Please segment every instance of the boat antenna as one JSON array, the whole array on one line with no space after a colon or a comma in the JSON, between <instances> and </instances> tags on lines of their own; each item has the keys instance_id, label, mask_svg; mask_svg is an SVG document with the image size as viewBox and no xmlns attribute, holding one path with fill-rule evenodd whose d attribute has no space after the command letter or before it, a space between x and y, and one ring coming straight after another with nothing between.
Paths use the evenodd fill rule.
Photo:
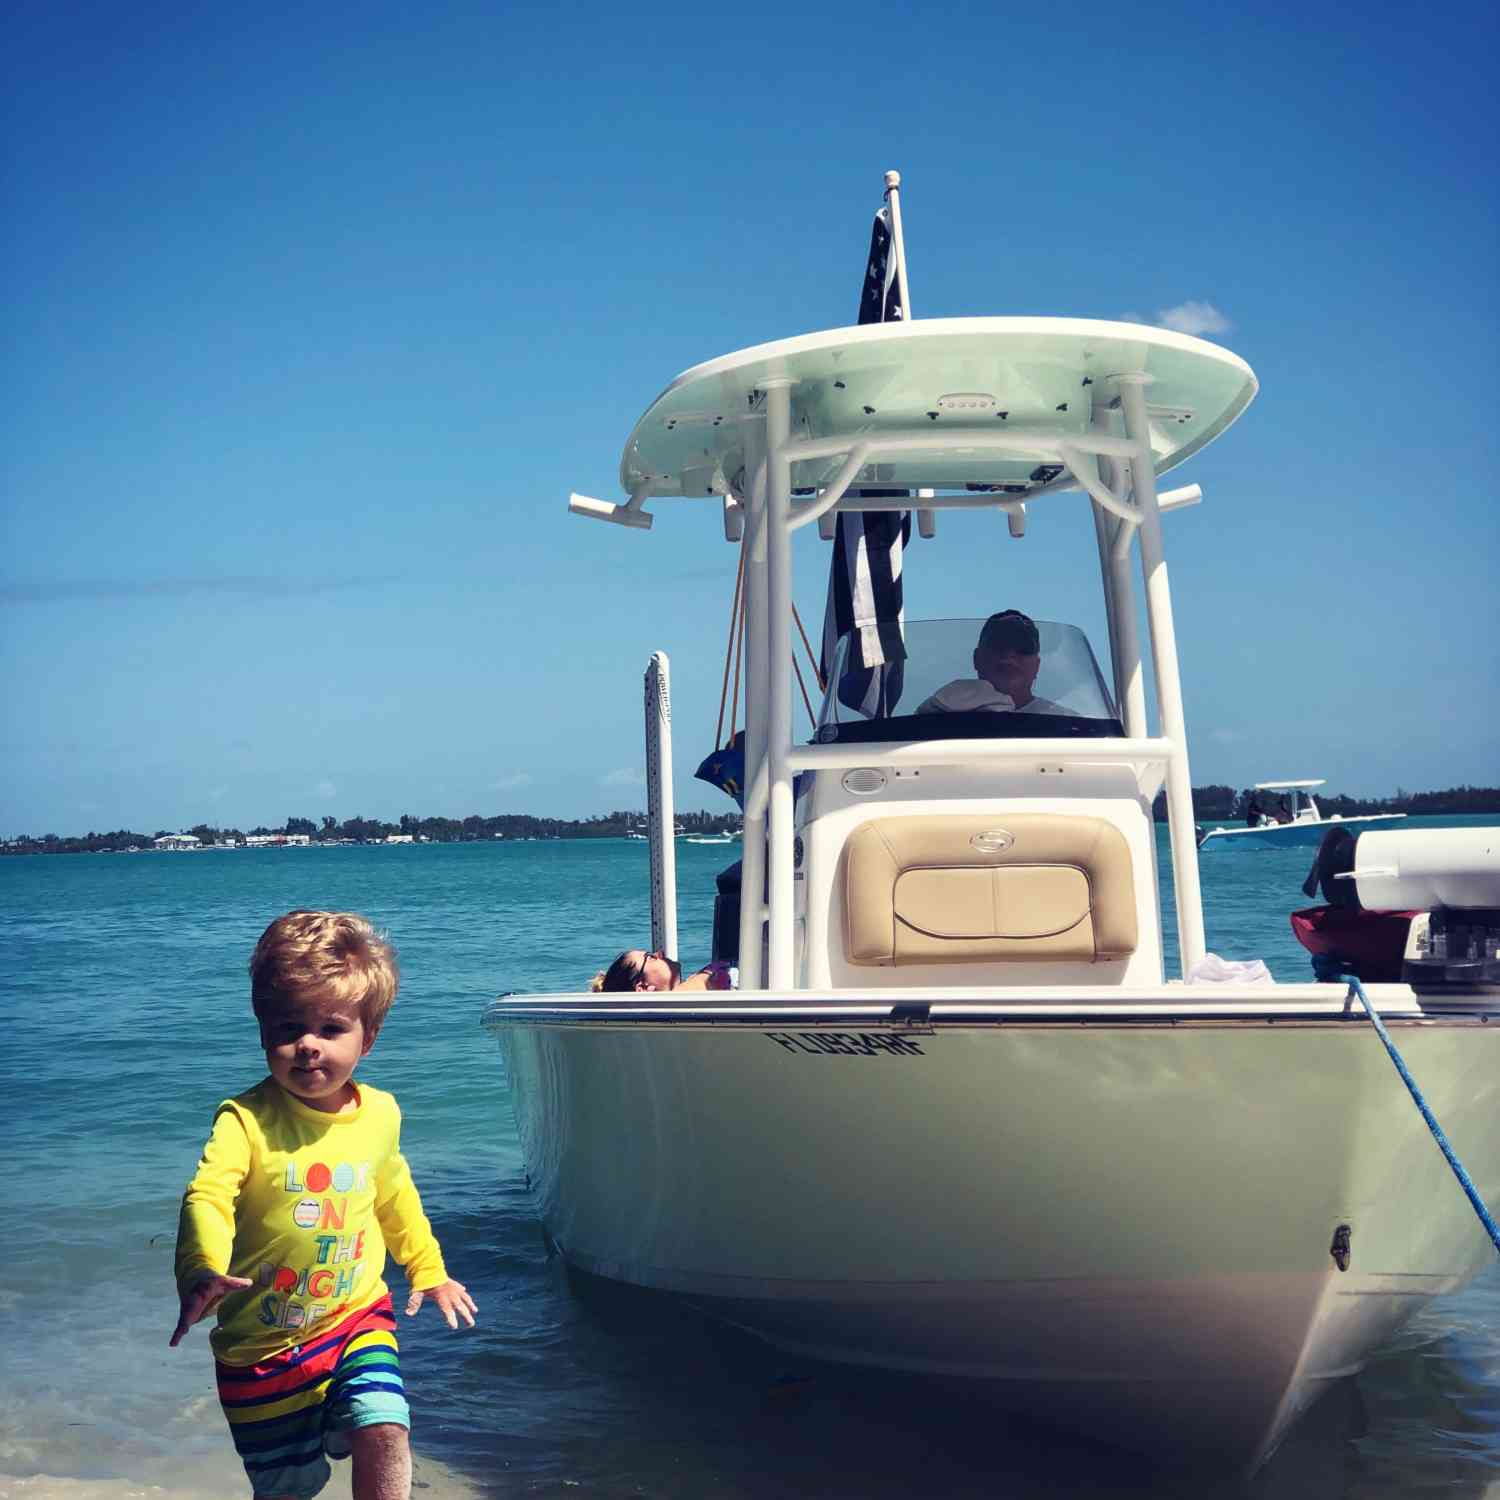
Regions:
<instances>
[{"instance_id":1,"label":"boat antenna","mask_svg":"<svg viewBox=\"0 0 1500 1500\"><path fill-rule=\"evenodd\" d=\"M794 650L791 657L793 670L813 729L816 730L817 724L817 718L811 704L805 681Z\"/></svg>"},{"instance_id":2,"label":"boat antenna","mask_svg":"<svg viewBox=\"0 0 1500 1500\"><path fill-rule=\"evenodd\" d=\"M716 749L730 747L736 734L740 683L740 651L743 635L744 600L743 589L746 545L749 537L747 532L742 538L733 599L714 743ZM821 693L826 686L819 671L814 653L794 602L792 608L793 619L807 653L811 671ZM794 649L792 657L792 666L812 727L816 729L817 717ZM726 705L730 711L729 736L725 738L723 732ZM732 680L733 700L729 699Z\"/></svg>"},{"instance_id":3,"label":"boat antenna","mask_svg":"<svg viewBox=\"0 0 1500 1500\"><path fill-rule=\"evenodd\" d=\"M714 739L715 749L732 742L735 731L739 690L739 674L738 651L741 628L742 597L745 561L746 536L742 535L732 606L718 717ZM730 741L723 740L724 715L730 681L731 663L733 663L735 695L735 710L731 718Z\"/></svg>"},{"instance_id":4,"label":"boat antenna","mask_svg":"<svg viewBox=\"0 0 1500 1500\"><path fill-rule=\"evenodd\" d=\"M799 633L810 664L811 670L820 692L826 691L827 683L821 671L803 623L793 601L792 608L793 620ZM816 720L814 715L814 725L816 728Z\"/></svg>"}]
</instances>

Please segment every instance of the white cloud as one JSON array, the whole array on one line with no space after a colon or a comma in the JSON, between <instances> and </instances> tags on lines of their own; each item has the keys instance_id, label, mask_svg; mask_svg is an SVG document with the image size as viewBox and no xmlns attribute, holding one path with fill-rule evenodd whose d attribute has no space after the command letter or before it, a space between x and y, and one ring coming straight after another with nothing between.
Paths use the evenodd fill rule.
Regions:
<instances>
[{"instance_id":1,"label":"white cloud","mask_svg":"<svg viewBox=\"0 0 1500 1500\"><path fill-rule=\"evenodd\" d=\"M1196 336L1229 332L1233 326L1227 316L1211 303L1200 300L1190 299L1174 306L1159 310L1154 319L1134 310L1119 313L1118 321L1157 326Z\"/></svg>"},{"instance_id":2,"label":"white cloud","mask_svg":"<svg viewBox=\"0 0 1500 1500\"><path fill-rule=\"evenodd\" d=\"M329 800L337 796L337 789L331 781L325 778L318 783L315 789L316 795L324 800Z\"/></svg>"},{"instance_id":3,"label":"white cloud","mask_svg":"<svg viewBox=\"0 0 1500 1500\"><path fill-rule=\"evenodd\" d=\"M638 767L628 767L612 770L599 779L602 786L640 786L645 784L644 770Z\"/></svg>"},{"instance_id":4,"label":"white cloud","mask_svg":"<svg viewBox=\"0 0 1500 1500\"><path fill-rule=\"evenodd\" d=\"M1157 325L1190 335L1199 335L1228 332L1232 327L1230 320L1210 302L1197 300L1189 300L1158 312Z\"/></svg>"},{"instance_id":5,"label":"white cloud","mask_svg":"<svg viewBox=\"0 0 1500 1500\"><path fill-rule=\"evenodd\" d=\"M492 782L492 787L497 790L506 790L519 788L531 785L534 779L531 774L523 771L516 771L503 774Z\"/></svg>"},{"instance_id":6,"label":"white cloud","mask_svg":"<svg viewBox=\"0 0 1500 1500\"><path fill-rule=\"evenodd\" d=\"M237 576L207 575L171 578L143 579L100 578L77 580L36 579L0 582L0 605L55 602L60 600L159 597L172 598L204 593L265 599L280 599L317 596L336 590L382 588L398 580L388 577L361 578L353 577L295 579L276 576Z\"/></svg>"}]
</instances>

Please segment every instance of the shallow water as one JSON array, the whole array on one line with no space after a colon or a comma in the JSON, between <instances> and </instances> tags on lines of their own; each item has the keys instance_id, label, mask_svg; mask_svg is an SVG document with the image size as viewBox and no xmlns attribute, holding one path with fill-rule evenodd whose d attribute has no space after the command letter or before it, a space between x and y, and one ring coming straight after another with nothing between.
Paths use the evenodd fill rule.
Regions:
<instances>
[{"instance_id":1,"label":"shallow water","mask_svg":"<svg viewBox=\"0 0 1500 1500\"><path fill-rule=\"evenodd\" d=\"M482 1006L498 991L570 987L648 931L644 843L574 842L208 852L182 856L35 856L0 860L0 1119L12 1166L1 1188L7 1273L0 1288L0 1496L112 1500L150 1488L191 1495L246 1494L219 1417L202 1330L176 1351L165 1346L176 1312L170 1265L178 1199L218 1100L262 1076L243 966L268 917L297 905L352 907L389 927L403 954L402 995L362 1075L399 1094L406 1120L404 1143L450 1265L481 1302L480 1327L454 1335L429 1311L401 1332L424 1484L437 1495L748 1496L1209 1496L1242 1493L1229 1483L1154 1473L1134 1458L1007 1420L968 1389L798 1363L652 1296L572 1281L546 1251L528 1197L495 1047L477 1025ZM1429 1307L1368 1370L1318 1407L1250 1488L1256 1499L1500 1495L1500 1267L1456 1297ZM1206 853L1202 864L1209 946L1229 958L1263 957L1283 980L1309 974L1288 925L1309 851ZM737 851L678 845L682 953L707 956L714 873Z\"/></svg>"}]
</instances>

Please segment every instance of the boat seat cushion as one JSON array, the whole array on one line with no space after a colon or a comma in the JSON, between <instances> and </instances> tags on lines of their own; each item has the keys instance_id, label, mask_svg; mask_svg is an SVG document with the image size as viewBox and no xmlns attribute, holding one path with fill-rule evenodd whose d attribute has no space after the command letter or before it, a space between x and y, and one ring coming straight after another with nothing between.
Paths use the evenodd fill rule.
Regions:
<instances>
[{"instance_id":1,"label":"boat seat cushion","mask_svg":"<svg viewBox=\"0 0 1500 1500\"><path fill-rule=\"evenodd\" d=\"M855 965L1063 961L1088 963L1127 958L1137 946L1137 918L1131 854L1124 836L1114 825L1093 816L1019 813L1006 815L931 815L882 818L863 823L846 842L844 880L847 957Z\"/></svg>"}]
</instances>

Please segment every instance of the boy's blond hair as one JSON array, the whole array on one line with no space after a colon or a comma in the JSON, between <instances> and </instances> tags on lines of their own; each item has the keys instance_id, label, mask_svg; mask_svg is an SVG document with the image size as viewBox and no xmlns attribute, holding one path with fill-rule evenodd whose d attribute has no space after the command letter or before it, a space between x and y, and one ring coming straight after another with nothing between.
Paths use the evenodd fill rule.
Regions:
<instances>
[{"instance_id":1,"label":"boy's blond hair","mask_svg":"<svg viewBox=\"0 0 1500 1500\"><path fill-rule=\"evenodd\" d=\"M257 1019L264 1019L266 1011L287 1000L357 1006L367 1036L372 1039L381 1027L397 994L399 970L395 948L368 920L354 913L297 909L272 921L261 936L249 962L252 1006Z\"/></svg>"}]
</instances>

